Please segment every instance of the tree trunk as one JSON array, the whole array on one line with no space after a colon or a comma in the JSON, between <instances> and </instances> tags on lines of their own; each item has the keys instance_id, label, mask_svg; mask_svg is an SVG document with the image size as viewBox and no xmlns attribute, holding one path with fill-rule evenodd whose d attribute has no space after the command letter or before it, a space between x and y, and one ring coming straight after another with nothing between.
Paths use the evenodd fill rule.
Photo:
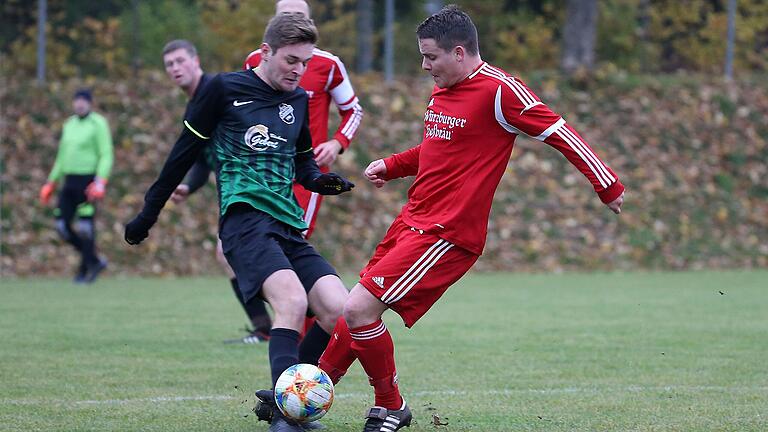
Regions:
<instances>
[{"instance_id":1,"label":"tree trunk","mask_svg":"<svg viewBox=\"0 0 768 432\"><path fill-rule=\"evenodd\" d=\"M566 18L563 33L563 38L561 62L561 67L566 73L571 74L580 69L592 70L595 58L595 47L597 20L598 15L597 0L567 0Z\"/></svg>"},{"instance_id":2,"label":"tree trunk","mask_svg":"<svg viewBox=\"0 0 768 432\"><path fill-rule=\"evenodd\" d=\"M372 71L373 57L373 14L372 10L373 2L370 0L358 0L356 14L357 26L357 48L356 69L358 73L366 73Z\"/></svg>"},{"instance_id":3,"label":"tree trunk","mask_svg":"<svg viewBox=\"0 0 768 432\"><path fill-rule=\"evenodd\" d=\"M442 9L443 5L443 1L441 0L427 0L425 3L424 8L426 12L428 15L432 15L438 12Z\"/></svg>"},{"instance_id":4,"label":"tree trunk","mask_svg":"<svg viewBox=\"0 0 768 432\"><path fill-rule=\"evenodd\" d=\"M394 77L394 32L395 10L395 0L386 0L385 7L385 27L384 60L384 68L385 82L388 84L392 84Z\"/></svg>"},{"instance_id":5,"label":"tree trunk","mask_svg":"<svg viewBox=\"0 0 768 432\"><path fill-rule=\"evenodd\" d=\"M47 12L47 0L39 0L38 3L37 50L37 61L36 68L37 83L40 85L44 84L46 79L46 36Z\"/></svg>"}]
</instances>

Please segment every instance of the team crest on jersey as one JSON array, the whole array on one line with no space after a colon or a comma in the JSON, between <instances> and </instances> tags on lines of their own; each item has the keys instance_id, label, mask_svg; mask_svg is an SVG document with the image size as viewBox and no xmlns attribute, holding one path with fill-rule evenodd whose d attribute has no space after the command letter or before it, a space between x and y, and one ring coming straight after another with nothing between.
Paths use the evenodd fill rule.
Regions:
<instances>
[{"instance_id":1,"label":"team crest on jersey","mask_svg":"<svg viewBox=\"0 0 768 432\"><path fill-rule=\"evenodd\" d=\"M259 124L252 126L246 131L245 138L245 144L252 149L258 152L276 148L280 145L278 143L271 140L272 135L270 134L267 126Z\"/></svg>"},{"instance_id":2,"label":"team crest on jersey","mask_svg":"<svg viewBox=\"0 0 768 432\"><path fill-rule=\"evenodd\" d=\"M294 109L290 104L281 103L278 108L279 108L279 116L283 122L289 125L295 123Z\"/></svg>"}]
</instances>

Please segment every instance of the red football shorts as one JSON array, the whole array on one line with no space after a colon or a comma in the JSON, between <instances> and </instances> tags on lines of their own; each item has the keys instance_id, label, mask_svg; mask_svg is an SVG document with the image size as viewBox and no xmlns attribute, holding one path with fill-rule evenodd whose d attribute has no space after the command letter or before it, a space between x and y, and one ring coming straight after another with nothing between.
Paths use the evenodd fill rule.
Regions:
<instances>
[{"instance_id":1,"label":"red football shorts","mask_svg":"<svg viewBox=\"0 0 768 432\"><path fill-rule=\"evenodd\" d=\"M294 182L293 189L296 200L299 205L304 211L304 222L308 225L308 229L303 233L305 239L309 239L315 228L315 223L322 199L323 196L317 193L308 191L298 183Z\"/></svg>"},{"instance_id":2,"label":"red football shorts","mask_svg":"<svg viewBox=\"0 0 768 432\"><path fill-rule=\"evenodd\" d=\"M377 247L372 258L361 272L360 283L379 299L400 315L405 324L409 328L421 318L452 284L458 281L476 263L477 256L435 235L407 226L399 215L393 222L383 239Z\"/></svg>"}]
</instances>

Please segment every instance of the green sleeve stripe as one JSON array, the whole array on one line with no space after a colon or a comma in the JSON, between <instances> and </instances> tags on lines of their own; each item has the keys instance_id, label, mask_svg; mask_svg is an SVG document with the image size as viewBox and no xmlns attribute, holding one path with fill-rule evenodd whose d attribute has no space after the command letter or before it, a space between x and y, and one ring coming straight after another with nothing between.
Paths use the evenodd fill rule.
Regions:
<instances>
[{"instance_id":1,"label":"green sleeve stripe","mask_svg":"<svg viewBox=\"0 0 768 432\"><path fill-rule=\"evenodd\" d=\"M311 148L308 149L303 151L298 151L297 154L300 154L310 152L314 150Z\"/></svg>"},{"instance_id":2,"label":"green sleeve stripe","mask_svg":"<svg viewBox=\"0 0 768 432\"><path fill-rule=\"evenodd\" d=\"M184 119L184 123L186 127L196 135L202 139L206 139L204 140L210 139L210 137L206 137L197 131L185 120Z\"/></svg>"}]
</instances>

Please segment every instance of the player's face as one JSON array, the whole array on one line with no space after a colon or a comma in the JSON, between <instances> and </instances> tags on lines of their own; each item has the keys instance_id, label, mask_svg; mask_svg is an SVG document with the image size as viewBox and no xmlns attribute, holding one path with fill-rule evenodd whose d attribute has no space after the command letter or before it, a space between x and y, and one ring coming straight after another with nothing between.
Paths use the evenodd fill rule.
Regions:
<instances>
[{"instance_id":1,"label":"player's face","mask_svg":"<svg viewBox=\"0 0 768 432\"><path fill-rule=\"evenodd\" d=\"M80 97L74 98L72 104L74 113L79 116L83 117L89 113L91 109L91 103L87 99Z\"/></svg>"},{"instance_id":2,"label":"player's face","mask_svg":"<svg viewBox=\"0 0 768 432\"><path fill-rule=\"evenodd\" d=\"M276 90L287 91L294 91L298 86L301 78L306 70L307 64L313 55L314 45L310 43L289 45L279 48L276 52L271 50L267 44L262 44L262 60L260 68L263 68L263 72L268 84Z\"/></svg>"},{"instance_id":3,"label":"player's face","mask_svg":"<svg viewBox=\"0 0 768 432\"><path fill-rule=\"evenodd\" d=\"M280 0L276 5L276 15L284 13L300 13L309 18L310 16L309 7L305 0Z\"/></svg>"},{"instance_id":4,"label":"player's face","mask_svg":"<svg viewBox=\"0 0 768 432\"><path fill-rule=\"evenodd\" d=\"M181 88L186 89L194 85L199 67L199 58L190 54L186 49L182 48L166 53L163 58L165 69L169 77Z\"/></svg>"},{"instance_id":5,"label":"player's face","mask_svg":"<svg viewBox=\"0 0 768 432\"><path fill-rule=\"evenodd\" d=\"M439 47L434 39L428 39L419 39L419 49L422 56L422 68L432 75L436 85L441 88L446 88L451 86L464 78L463 70L455 49L447 51Z\"/></svg>"}]
</instances>

